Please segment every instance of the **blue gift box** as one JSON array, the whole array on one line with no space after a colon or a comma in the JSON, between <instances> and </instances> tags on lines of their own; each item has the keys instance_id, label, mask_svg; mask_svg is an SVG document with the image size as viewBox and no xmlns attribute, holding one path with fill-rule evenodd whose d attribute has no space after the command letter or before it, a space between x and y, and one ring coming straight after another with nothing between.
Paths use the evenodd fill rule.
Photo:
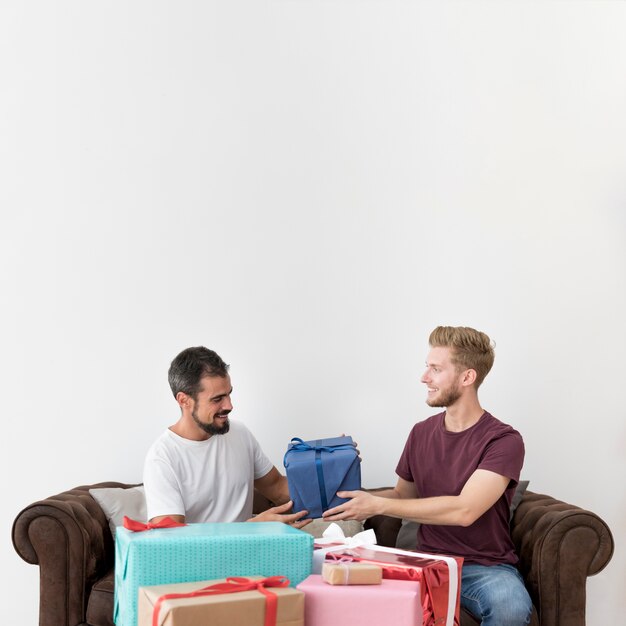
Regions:
<instances>
[{"instance_id":1,"label":"blue gift box","mask_svg":"<svg viewBox=\"0 0 626 626\"><path fill-rule=\"evenodd\" d=\"M309 518L320 518L323 512L342 503L347 500L337 496L337 491L361 489L360 461L356 447L351 437L336 437L326 439L303 441L298 438L293 438L284 457L284 464L294 511L307 510Z\"/></svg>"},{"instance_id":2,"label":"blue gift box","mask_svg":"<svg viewBox=\"0 0 626 626\"><path fill-rule=\"evenodd\" d=\"M122 527L117 528L115 546L115 580L114 621L117 626L137 626L138 589L143 586L199 581L237 576L286 576L293 587L311 574L313 537L307 533L278 522L243 522L192 524L175 528L154 529L134 533Z\"/></svg>"}]
</instances>

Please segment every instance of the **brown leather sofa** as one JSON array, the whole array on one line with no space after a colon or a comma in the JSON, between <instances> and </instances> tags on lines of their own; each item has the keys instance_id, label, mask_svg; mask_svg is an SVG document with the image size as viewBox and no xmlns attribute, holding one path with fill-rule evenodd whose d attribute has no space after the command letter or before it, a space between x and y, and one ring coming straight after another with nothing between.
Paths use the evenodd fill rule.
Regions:
<instances>
[{"instance_id":1,"label":"brown leather sofa","mask_svg":"<svg viewBox=\"0 0 626 626\"><path fill-rule=\"evenodd\" d=\"M26 562L40 565L40 626L112 626L114 546L107 519L99 506L89 493L90 488L135 486L112 482L78 487L27 506L14 521L12 535L15 549ZM549 496L526 492L512 518L512 534L520 559L520 568L535 606L532 624L544 626L581 626L585 624L586 578L601 571L611 559L614 545L611 533L604 521L593 513L559 501ZM380 545L394 546L401 522L385 516L376 516L366 521L365 526L374 528ZM255 513L264 510L270 504L259 494L255 495ZM478 624L470 615L462 613L461 626L474 626Z\"/></svg>"}]
</instances>

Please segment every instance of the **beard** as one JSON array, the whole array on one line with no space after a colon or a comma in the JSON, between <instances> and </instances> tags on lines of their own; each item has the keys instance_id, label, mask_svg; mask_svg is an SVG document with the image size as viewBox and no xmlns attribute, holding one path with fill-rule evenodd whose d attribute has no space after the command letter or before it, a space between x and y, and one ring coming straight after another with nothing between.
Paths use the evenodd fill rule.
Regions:
<instances>
[{"instance_id":1,"label":"beard","mask_svg":"<svg viewBox=\"0 0 626 626\"><path fill-rule=\"evenodd\" d=\"M443 391L440 391L438 395L431 399L426 400L427 405L434 407L448 407L456 403L461 396L461 391L459 386Z\"/></svg>"},{"instance_id":2,"label":"beard","mask_svg":"<svg viewBox=\"0 0 626 626\"><path fill-rule=\"evenodd\" d=\"M199 420L195 409L192 413L192 417L197 425L205 432L210 435L223 435L229 432L230 424L228 417L227 418L229 411L222 414L219 414L215 417L226 417L226 419L223 424L224 425L218 426L213 423L204 423Z\"/></svg>"}]
</instances>

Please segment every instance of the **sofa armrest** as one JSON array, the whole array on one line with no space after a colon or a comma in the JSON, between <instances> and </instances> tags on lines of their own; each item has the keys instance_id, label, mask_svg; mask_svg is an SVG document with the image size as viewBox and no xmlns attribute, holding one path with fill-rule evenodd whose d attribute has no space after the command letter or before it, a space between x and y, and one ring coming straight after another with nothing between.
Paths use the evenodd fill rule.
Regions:
<instances>
[{"instance_id":1,"label":"sofa armrest","mask_svg":"<svg viewBox=\"0 0 626 626\"><path fill-rule=\"evenodd\" d=\"M85 623L85 614L88 597L93 583L113 566L113 541L106 517L98 504L89 493L89 489L107 487L129 487L134 486L115 482L106 482L97 484L78 487L34 503L22 510L15 519L12 530L13 544L17 552L26 562L40 565L40 626L74 626Z\"/></svg>"},{"instance_id":2,"label":"sofa armrest","mask_svg":"<svg viewBox=\"0 0 626 626\"><path fill-rule=\"evenodd\" d=\"M607 565L613 555L614 543L610 530L604 521L593 513L557 500L547 495L526 492L514 515L511 527L511 532L520 560L520 569L539 615L541 626L585 626L586 578L599 572Z\"/></svg>"}]
</instances>

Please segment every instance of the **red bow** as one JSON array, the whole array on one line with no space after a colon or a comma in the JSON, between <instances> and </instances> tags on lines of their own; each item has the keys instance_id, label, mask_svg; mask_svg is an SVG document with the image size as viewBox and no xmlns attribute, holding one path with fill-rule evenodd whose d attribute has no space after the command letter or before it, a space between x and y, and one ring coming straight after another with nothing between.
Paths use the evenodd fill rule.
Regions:
<instances>
[{"instance_id":1,"label":"red bow","mask_svg":"<svg viewBox=\"0 0 626 626\"><path fill-rule=\"evenodd\" d=\"M123 520L123 527L133 532L140 532L152 529L165 528L171 528L183 526L187 525L181 522L177 522L170 517L166 517L155 523L145 523L134 520L124 515Z\"/></svg>"},{"instance_id":2,"label":"red bow","mask_svg":"<svg viewBox=\"0 0 626 626\"><path fill-rule=\"evenodd\" d=\"M152 626L159 626L159 612L163 601L170 599L188 598L253 590L257 590L266 596L265 626L276 626L277 606L277 595L264 587L276 587L283 588L288 586L290 581L283 576L274 576L258 580L252 580L241 577L228 577L224 583L217 583L188 593L170 593L159 597L154 606Z\"/></svg>"}]
</instances>

